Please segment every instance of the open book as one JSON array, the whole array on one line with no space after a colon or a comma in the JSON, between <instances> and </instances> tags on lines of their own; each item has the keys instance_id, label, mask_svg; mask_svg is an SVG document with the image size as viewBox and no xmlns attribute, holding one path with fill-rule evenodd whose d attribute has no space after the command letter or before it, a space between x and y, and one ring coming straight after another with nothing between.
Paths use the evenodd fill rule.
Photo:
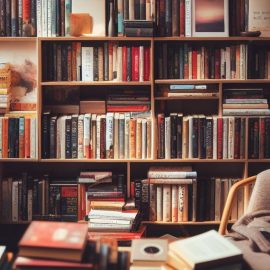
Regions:
<instances>
[{"instance_id":1,"label":"open book","mask_svg":"<svg viewBox=\"0 0 270 270\"><path fill-rule=\"evenodd\" d=\"M192 237L182 240L175 241L169 244L168 264L169 264L177 269L215 269L218 265L218 269L241 269L242 259L242 252L228 240L215 231L212 230L205 233Z\"/></svg>"}]
</instances>

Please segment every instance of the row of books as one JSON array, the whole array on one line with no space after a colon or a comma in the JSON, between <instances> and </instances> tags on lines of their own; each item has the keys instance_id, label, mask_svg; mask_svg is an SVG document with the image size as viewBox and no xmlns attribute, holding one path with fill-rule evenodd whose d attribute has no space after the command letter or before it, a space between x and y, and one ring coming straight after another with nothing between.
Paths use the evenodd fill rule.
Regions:
<instances>
[{"instance_id":1,"label":"row of books","mask_svg":"<svg viewBox=\"0 0 270 270\"><path fill-rule=\"evenodd\" d=\"M253 65L248 52L248 46L244 44L232 45L225 47L216 46L216 47L211 46L195 47L186 43L182 45L171 45L167 43L163 43L158 48L158 78L161 79L245 79L254 77L255 78L270 78L270 70L265 69L266 64L263 66L261 60L258 66ZM270 64L270 53L264 55L266 63Z\"/></svg>"},{"instance_id":2,"label":"row of books","mask_svg":"<svg viewBox=\"0 0 270 270\"><path fill-rule=\"evenodd\" d=\"M117 43L109 42L105 42L103 46L87 46L79 42L73 42L64 44L51 43L45 44L42 51L43 53L43 61L44 65L43 72L43 80L54 81L135 81L150 81L150 46L121 46Z\"/></svg>"},{"instance_id":3,"label":"row of books","mask_svg":"<svg viewBox=\"0 0 270 270\"><path fill-rule=\"evenodd\" d=\"M31 159L37 158L37 153L36 148L37 150L37 121L35 117L23 117L25 116L18 117L14 115L10 114L0 118L0 158L33 158Z\"/></svg>"},{"instance_id":4,"label":"row of books","mask_svg":"<svg viewBox=\"0 0 270 270\"><path fill-rule=\"evenodd\" d=\"M253 159L257 159L270 158L270 118L268 117L256 117L252 118L249 118L248 121L249 128L248 135L249 140L248 141L248 154L249 158Z\"/></svg>"},{"instance_id":5,"label":"row of books","mask_svg":"<svg viewBox=\"0 0 270 270\"><path fill-rule=\"evenodd\" d=\"M259 88L225 88L223 91L223 115L233 115L260 116L269 115L270 113L268 101L266 93L267 93L267 89Z\"/></svg>"},{"instance_id":6,"label":"row of books","mask_svg":"<svg viewBox=\"0 0 270 270\"><path fill-rule=\"evenodd\" d=\"M78 203L78 187L75 179L69 181L50 179L47 174L40 178L34 178L26 173L24 173L17 177L10 177L2 179L1 193L2 203L6 207L2 207L2 216L1 220L5 222L13 222L30 221L34 219L49 220L56 220L77 221Z\"/></svg>"},{"instance_id":7,"label":"row of books","mask_svg":"<svg viewBox=\"0 0 270 270\"><path fill-rule=\"evenodd\" d=\"M141 117L136 113L107 113L106 115L86 114L67 116L55 116L48 113L43 113L42 120L42 157L45 158L78 159L86 158L105 159L130 159L147 159L151 158L152 138L152 123L150 117Z\"/></svg>"},{"instance_id":8,"label":"row of books","mask_svg":"<svg viewBox=\"0 0 270 270\"><path fill-rule=\"evenodd\" d=\"M242 117L219 117L215 116L211 117L207 117L203 115L183 116L182 114L172 113L168 116L166 118L164 114L158 114L157 122L158 142L158 159L182 158L219 159L243 159L245 156L245 134L246 118Z\"/></svg>"}]
</instances>

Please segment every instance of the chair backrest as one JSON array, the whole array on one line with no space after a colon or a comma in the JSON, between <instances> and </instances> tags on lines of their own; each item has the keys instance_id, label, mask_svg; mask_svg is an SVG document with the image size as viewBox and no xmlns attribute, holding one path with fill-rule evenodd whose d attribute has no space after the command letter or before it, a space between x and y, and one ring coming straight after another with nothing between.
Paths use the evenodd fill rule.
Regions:
<instances>
[{"instance_id":1,"label":"chair backrest","mask_svg":"<svg viewBox=\"0 0 270 270\"><path fill-rule=\"evenodd\" d=\"M270 210L270 169L269 169L262 172L257 175L253 190L251 195L246 213L249 213L260 210Z\"/></svg>"}]
</instances>

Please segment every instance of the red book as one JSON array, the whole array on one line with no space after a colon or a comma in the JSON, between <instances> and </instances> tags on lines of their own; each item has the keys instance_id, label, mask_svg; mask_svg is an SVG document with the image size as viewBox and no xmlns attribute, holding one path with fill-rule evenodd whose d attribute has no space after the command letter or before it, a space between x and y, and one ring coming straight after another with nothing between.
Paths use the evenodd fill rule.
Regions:
<instances>
[{"instance_id":1,"label":"red book","mask_svg":"<svg viewBox=\"0 0 270 270\"><path fill-rule=\"evenodd\" d=\"M135 198L135 184L136 183L132 182L130 184L130 196L131 198Z\"/></svg>"},{"instance_id":2,"label":"red book","mask_svg":"<svg viewBox=\"0 0 270 270\"><path fill-rule=\"evenodd\" d=\"M107 112L140 112L149 111L150 108L149 105L128 105L124 106L108 105L107 108Z\"/></svg>"},{"instance_id":3,"label":"red book","mask_svg":"<svg viewBox=\"0 0 270 270\"><path fill-rule=\"evenodd\" d=\"M73 223L61 222L49 222L33 221L29 226L26 231L19 243L19 256L26 257L51 259L68 261L81 262L83 254L87 241L88 225L86 224Z\"/></svg>"},{"instance_id":4,"label":"red book","mask_svg":"<svg viewBox=\"0 0 270 270\"><path fill-rule=\"evenodd\" d=\"M180 0L180 36L185 36L185 0Z\"/></svg>"},{"instance_id":5,"label":"red book","mask_svg":"<svg viewBox=\"0 0 270 270\"><path fill-rule=\"evenodd\" d=\"M217 157L218 159L222 159L223 157L223 120L222 118L218 118L217 121L217 141L218 139L217 144Z\"/></svg>"},{"instance_id":6,"label":"red book","mask_svg":"<svg viewBox=\"0 0 270 270\"><path fill-rule=\"evenodd\" d=\"M221 54L220 49L216 49L215 52L215 79L220 79L220 75L221 61Z\"/></svg>"},{"instance_id":7,"label":"red book","mask_svg":"<svg viewBox=\"0 0 270 270\"><path fill-rule=\"evenodd\" d=\"M31 5L31 0L23 0L23 23L25 24L29 24L30 22Z\"/></svg>"},{"instance_id":8,"label":"red book","mask_svg":"<svg viewBox=\"0 0 270 270\"><path fill-rule=\"evenodd\" d=\"M122 48L122 79L123 81L127 81L127 48L128 47L124 46Z\"/></svg>"},{"instance_id":9,"label":"red book","mask_svg":"<svg viewBox=\"0 0 270 270\"><path fill-rule=\"evenodd\" d=\"M75 270L90 269L88 270L94 269L94 268L93 264L87 263L81 263L67 262L55 260L47 260L37 259L22 257L17 257L14 263L14 267L17 269L64 269Z\"/></svg>"},{"instance_id":10,"label":"red book","mask_svg":"<svg viewBox=\"0 0 270 270\"><path fill-rule=\"evenodd\" d=\"M30 118L25 118L25 158L30 158Z\"/></svg>"},{"instance_id":11,"label":"red book","mask_svg":"<svg viewBox=\"0 0 270 270\"><path fill-rule=\"evenodd\" d=\"M192 53L192 79L197 79L197 50L193 50Z\"/></svg>"},{"instance_id":12,"label":"red book","mask_svg":"<svg viewBox=\"0 0 270 270\"><path fill-rule=\"evenodd\" d=\"M144 81L150 81L150 47L144 47L144 73L143 75Z\"/></svg>"},{"instance_id":13,"label":"red book","mask_svg":"<svg viewBox=\"0 0 270 270\"><path fill-rule=\"evenodd\" d=\"M2 129L2 158L8 158L8 118L6 117L3 118Z\"/></svg>"},{"instance_id":14,"label":"red book","mask_svg":"<svg viewBox=\"0 0 270 270\"><path fill-rule=\"evenodd\" d=\"M132 50L132 81L139 81L139 59L140 55L139 51L139 47L134 47L133 45Z\"/></svg>"},{"instance_id":15,"label":"red book","mask_svg":"<svg viewBox=\"0 0 270 270\"><path fill-rule=\"evenodd\" d=\"M78 220L84 220L84 219L86 215L86 185L84 184L78 184Z\"/></svg>"}]
</instances>

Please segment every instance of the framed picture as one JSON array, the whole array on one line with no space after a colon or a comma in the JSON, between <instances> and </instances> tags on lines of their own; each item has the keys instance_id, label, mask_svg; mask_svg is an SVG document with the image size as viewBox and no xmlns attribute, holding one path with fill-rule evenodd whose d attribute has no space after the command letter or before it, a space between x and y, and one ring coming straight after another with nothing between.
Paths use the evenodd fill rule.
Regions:
<instances>
[{"instance_id":1,"label":"framed picture","mask_svg":"<svg viewBox=\"0 0 270 270\"><path fill-rule=\"evenodd\" d=\"M192 0L192 36L197 37L227 37L229 34L229 25L228 4L228 0Z\"/></svg>"}]
</instances>

